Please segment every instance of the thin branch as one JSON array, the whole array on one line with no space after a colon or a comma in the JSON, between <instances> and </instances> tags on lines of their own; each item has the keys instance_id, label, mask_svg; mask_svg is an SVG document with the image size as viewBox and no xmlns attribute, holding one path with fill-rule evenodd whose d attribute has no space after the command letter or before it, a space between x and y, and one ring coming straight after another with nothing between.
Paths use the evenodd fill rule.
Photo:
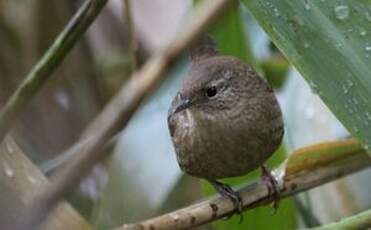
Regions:
<instances>
[{"instance_id":1,"label":"thin branch","mask_svg":"<svg viewBox=\"0 0 371 230\"><path fill-rule=\"evenodd\" d=\"M86 30L94 20L107 2L107 0L86 0L76 13L62 32L58 36L50 48L46 52L36 65L32 68L23 81L6 103L0 113L0 141L2 141L16 119L49 78L58 65L59 65L66 55L82 36Z\"/></svg>"},{"instance_id":2,"label":"thin branch","mask_svg":"<svg viewBox=\"0 0 371 230\"><path fill-rule=\"evenodd\" d=\"M365 151L349 142L350 141L329 143L317 145L305 150L307 155L316 155L326 147L328 152L335 151L340 145L346 146L357 147L338 154L325 154L319 158L309 157L303 158L303 151L299 150L294 154L299 155L294 162L290 159L274 172L280 184L280 194L281 198L288 197L334 180L338 178L371 166L371 158L368 157ZM117 229L124 230L144 230L159 229L163 230L172 229L191 229L204 224L220 219L233 213L235 210L233 203L227 197L216 197L164 215L135 224L124 225ZM259 181L246 186L238 190L243 201L244 211L255 207L270 203L272 200L267 187L263 182Z\"/></svg>"},{"instance_id":3,"label":"thin branch","mask_svg":"<svg viewBox=\"0 0 371 230\"><path fill-rule=\"evenodd\" d=\"M136 71L137 65L137 45L135 35L134 24L132 19L131 8L131 0L124 0L124 15L125 17L128 30L128 51L130 59L131 71L132 72Z\"/></svg>"},{"instance_id":4,"label":"thin branch","mask_svg":"<svg viewBox=\"0 0 371 230\"><path fill-rule=\"evenodd\" d=\"M368 210L353 216L349 217L348 217L338 222L324 225L320 227L314 228L311 229L315 230L328 230L349 229L369 229L371 226L371 210Z\"/></svg>"},{"instance_id":5,"label":"thin branch","mask_svg":"<svg viewBox=\"0 0 371 230\"><path fill-rule=\"evenodd\" d=\"M22 218L22 222L14 223L14 230L30 229L30 226L37 227L54 207L56 203L76 187L81 180L90 170L94 165L106 157L106 155L102 148L107 141L126 126L132 116L143 100L165 77L164 73L172 62L181 55L184 50L223 12L232 1L230 0L216 0L212 1L207 1L198 8L190 22L182 32L161 51L155 55L137 72L130 79L127 84L123 86L118 95L114 97L90 126L85 131L88 135L69 149L67 154L76 153L68 163L51 178L52 184L42 187L40 193L36 194L31 205L24 210L24 214Z\"/></svg>"}]
</instances>

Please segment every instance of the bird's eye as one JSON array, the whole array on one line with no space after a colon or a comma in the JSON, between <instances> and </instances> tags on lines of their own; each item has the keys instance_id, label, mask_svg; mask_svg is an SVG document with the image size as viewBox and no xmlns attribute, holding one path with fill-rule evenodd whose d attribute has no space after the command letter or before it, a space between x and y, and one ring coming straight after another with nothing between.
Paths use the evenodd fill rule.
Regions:
<instances>
[{"instance_id":1,"label":"bird's eye","mask_svg":"<svg viewBox=\"0 0 371 230\"><path fill-rule=\"evenodd\" d=\"M206 96L210 98L214 97L216 95L217 91L216 87L214 86L210 87L209 86L206 90Z\"/></svg>"}]
</instances>

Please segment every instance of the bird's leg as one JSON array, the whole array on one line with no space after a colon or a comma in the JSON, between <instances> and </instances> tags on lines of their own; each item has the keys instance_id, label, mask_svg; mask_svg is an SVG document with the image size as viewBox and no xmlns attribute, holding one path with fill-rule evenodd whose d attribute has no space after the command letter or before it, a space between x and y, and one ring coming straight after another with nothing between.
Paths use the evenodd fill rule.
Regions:
<instances>
[{"instance_id":1,"label":"bird's leg","mask_svg":"<svg viewBox=\"0 0 371 230\"><path fill-rule=\"evenodd\" d=\"M209 181L221 196L224 196L229 198L233 203L235 207L236 211L240 217L240 223L242 223L243 219L242 211L243 209L243 203L241 198L239 194L236 192L227 184L222 183L216 180L210 180L209 178L208 182ZM233 214L229 216L227 217L230 218Z\"/></svg>"},{"instance_id":2,"label":"bird's leg","mask_svg":"<svg viewBox=\"0 0 371 230\"><path fill-rule=\"evenodd\" d=\"M267 186L269 192L269 196L272 196L273 200L273 204L274 214L277 210L279 205L280 198L280 194L278 182L274 176L272 174L268 168L264 165L261 166L262 174L262 180Z\"/></svg>"}]
</instances>

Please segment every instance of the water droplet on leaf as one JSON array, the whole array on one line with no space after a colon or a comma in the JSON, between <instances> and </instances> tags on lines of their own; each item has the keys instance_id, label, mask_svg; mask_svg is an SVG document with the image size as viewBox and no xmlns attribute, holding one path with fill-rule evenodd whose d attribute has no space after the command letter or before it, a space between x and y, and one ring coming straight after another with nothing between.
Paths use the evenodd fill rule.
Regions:
<instances>
[{"instance_id":1,"label":"water droplet on leaf","mask_svg":"<svg viewBox=\"0 0 371 230\"><path fill-rule=\"evenodd\" d=\"M359 32L360 36L364 36L367 35L367 31L365 29L361 28L360 30L360 34Z\"/></svg>"},{"instance_id":2,"label":"water droplet on leaf","mask_svg":"<svg viewBox=\"0 0 371 230\"><path fill-rule=\"evenodd\" d=\"M309 83L311 91L313 94L319 94L320 92L317 84L312 81L309 82Z\"/></svg>"},{"instance_id":3,"label":"water droplet on leaf","mask_svg":"<svg viewBox=\"0 0 371 230\"><path fill-rule=\"evenodd\" d=\"M348 86L349 86L350 89L353 85L353 82L349 79L347 79L347 81L346 81Z\"/></svg>"},{"instance_id":4,"label":"water droplet on leaf","mask_svg":"<svg viewBox=\"0 0 371 230\"><path fill-rule=\"evenodd\" d=\"M335 6L335 8L334 9L336 18L340 20L346 20L344 19L348 18L349 14L349 7L345 5L338 5L340 6Z\"/></svg>"},{"instance_id":5,"label":"water droplet on leaf","mask_svg":"<svg viewBox=\"0 0 371 230\"><path fill-rule=\"evenodd\" d=\"M368 112L366 112L366 117L370 122L371 120L371 114Z\"/></svg>"},{"instance_id":6,"label":"water droplet on leaf","mask_svg":"<svg viewBox=\"0 0 371 230\"><path fill-rule=\"evenodd\" d=\"M277 8L274 8L274 13L277 18L278 16L279 18L280 14Z\"/></svg>"},{"instance_id":7,"label":"water droplet on leaf","mask_svg":"<svg viewBox=\"0 0 371 230\"><path fill-rule=\"evenodd\" d=\"M336 47L340 48L343 47L343 44L339 42L337 42L336 45Z\"/></svg>"},{"instance_id":8,"label":"water droplet on leaf","mask_svg":"<svg viewBox=\"0 0 371 230\"><path fill-rule=\"evenodd\" d=\"M371 12L369 11L368 10L365 14L367 20L370 21L371 21Z\"/></svg>"},{"instance_id":9,"label":"water droplet on leaf","mask_svg":"<svg viewBox=\"0 0 371 230\"><path fill-rule=\"evenodd\" d=\"M366 49L364 50L368 52L371 51L371 43L369 42L368 44L367 42L364 49Z\"/></svg>"}]
</instances>

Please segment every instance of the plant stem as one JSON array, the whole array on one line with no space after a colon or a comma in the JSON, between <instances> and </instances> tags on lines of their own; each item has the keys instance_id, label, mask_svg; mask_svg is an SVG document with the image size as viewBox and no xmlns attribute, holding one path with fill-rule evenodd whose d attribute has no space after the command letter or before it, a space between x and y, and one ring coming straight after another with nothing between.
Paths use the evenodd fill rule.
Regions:
<instances>
[{"instance_id":1,"label":"plant stem","mask_svg":"<svg viewBox=\"0 0 371 230\"><path fill-rule=\"evenodd\" d=\"M124 15L126 20L128 31L128 50L130 62L131 72L133 72L136 70L137 66L137 45L135 37L135 33L134 24L132 19L131 6L131 0L124 0L124 9L125 7Z\"/></svg>"},{"instance_id":2,"label":"plant stem","mask_svg":"<svg viewBox=\"0 0 371 230\"><path fill-rule=\"evenodd\" d=\"M52 45L38 62L27 75L6 103L0 113L0 141L2 141L16 119L49 78L53 72L59 65L66 55L82 36L87 29L97 16L105 5L108 0L86 0L73 17L61 33L57 37Z\"/></svg>"},{"instance_id":3,"label":"plant stem","mask_svg":"<svg viewBox=\"0 0 371 230\"><path fill-rule=\"evenodd\" d=\"M314 228L311 229L315 230L328 230L349 229L367 229L371 227L371 210L367 210L358 214L344 219L334 223L324 225L320 227Z\"/></svg>"}]
</instances>

